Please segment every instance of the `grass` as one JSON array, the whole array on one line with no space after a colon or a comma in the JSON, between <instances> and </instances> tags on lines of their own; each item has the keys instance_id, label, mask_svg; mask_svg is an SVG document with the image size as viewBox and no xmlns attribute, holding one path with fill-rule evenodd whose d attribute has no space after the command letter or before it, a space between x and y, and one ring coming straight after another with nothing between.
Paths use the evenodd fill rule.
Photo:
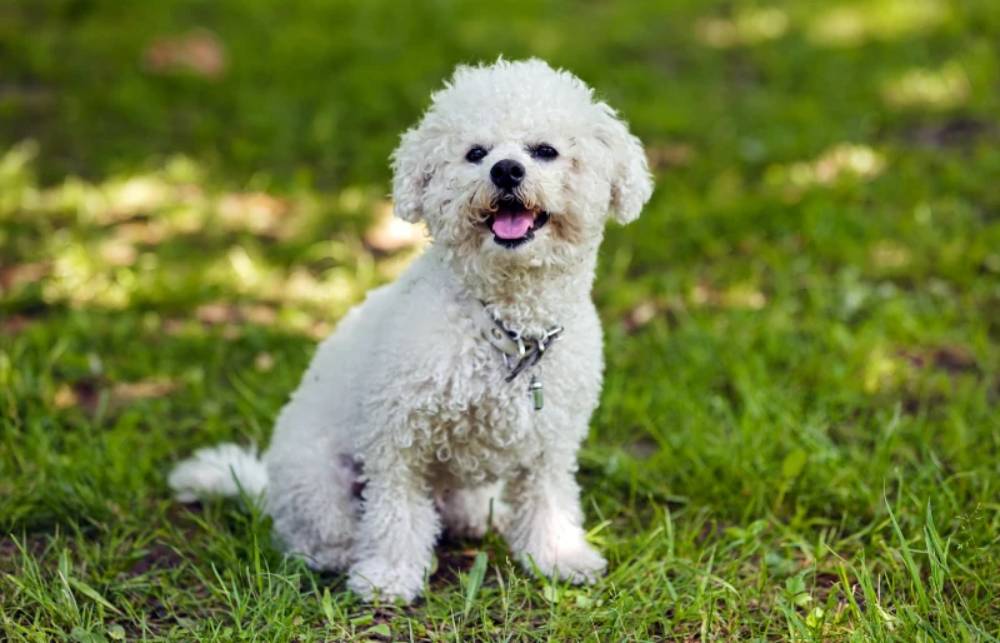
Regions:
<instances>
[{"instance_id":1,"label":"grass","mask_svg":"<svg viewBox=\"0 0 1000 643\"><path fill-rule=\"evenodd\" d=\"M126 3L96 0L16 1L0 7L0 371L0 628L7 640L232 639L290 640L399 639L623 640L706 639L996 640L1000 634L1000 190L1000 10L992 0L890 0L809 2L463 3L193 1ZM606 328L607 377L603 399L582 454L581 479L591 538L610 557L610 574L594 587L573 588L534 579L514 568L501 541L442 543L426 600L415 606L363 605L345 590L343 577L314 574L274 549L266 518L227 502L184 508L169 499L164 473L191 449L225 439L266 444L272 420L306 365L316 340L370 287L393 278L415 250L391 250L369 230L387 211L387 154L455 62L494 58L499 51L513 57L535 54L575 70L622 110L646 143L658 177L657 193L639 223L609 230L595 293Z\"/></svg>"}]
</instances>

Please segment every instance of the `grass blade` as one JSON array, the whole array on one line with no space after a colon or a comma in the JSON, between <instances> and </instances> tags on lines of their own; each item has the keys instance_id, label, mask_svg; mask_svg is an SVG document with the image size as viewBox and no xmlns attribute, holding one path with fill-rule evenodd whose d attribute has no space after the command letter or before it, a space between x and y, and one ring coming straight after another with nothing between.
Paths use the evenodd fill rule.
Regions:
<instances>
[{"instance_id":1,"label":"grass blade","mask_svg":"<svg viewBox=\"0 0 1000 643\"><path fill-rule=\"evenodd\" d=\"M469 572L465 597L465 601L463 611L463 618L467 618L474 604L476 597L484 579L487 567L488 558L485 552L479 551Z\"/></svg>"}]
</instances>

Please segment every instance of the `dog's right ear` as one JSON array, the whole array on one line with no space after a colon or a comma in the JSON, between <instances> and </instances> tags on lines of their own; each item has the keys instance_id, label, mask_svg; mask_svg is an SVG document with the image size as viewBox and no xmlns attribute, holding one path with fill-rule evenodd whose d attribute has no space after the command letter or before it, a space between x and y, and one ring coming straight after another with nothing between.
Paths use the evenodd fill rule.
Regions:
<instances>
[{"instance_id":1,"label":"dog's right ear","mask_svg":"<svg viewBox=\"0 0 1000 643\"><path fill-rule=\"evenodd\" d=\"M598 140L609 150L613 166L611 180L611 199L609 210L616 221L623 225L634 221L650 198L653 190L653 180L648 168L648 163L642 144L639 139L630 132L626 124L613 109L604 103L598 103L599 112L601 116L598 127Z\"/></svg>"},{"instance_id":2,"label":"dog's right ear","mask_svg":"<svg viewBox=\"0 0 1000 643\"><path fill-rule=\"evenodd\" d=\"M432 170L423 151L423 142L424 138L422 124L407 131L402 135L400 143L392 155L393 185L394 214L399 218L412 223L418 222L423 216L423 196L432 175Z\"/></svg>"}]
</instances>

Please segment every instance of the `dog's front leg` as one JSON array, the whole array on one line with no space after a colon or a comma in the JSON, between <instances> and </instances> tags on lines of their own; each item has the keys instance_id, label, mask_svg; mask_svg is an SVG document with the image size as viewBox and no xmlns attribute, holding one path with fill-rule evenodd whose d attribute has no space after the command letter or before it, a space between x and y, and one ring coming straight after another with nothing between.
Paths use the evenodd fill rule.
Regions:
<instances>
[{"instance_id":1,"label":"dog's front leg","mask_svg":"<svg viewBox=\"0 0 1000 643\"><path fill-rule=\"evenodd\" d=\"M575 480L575 450L571 453L550 451L529 469L522 470L507 486L507 501L514 509L511 523L505 534L509 544L521 563L530 571L537 569L547 576L555 576L575 583L592 582L606 569L606 560L586 542L579 496L579 488Z\"/></svg>"},{"instance_id":2,"label":"dog's front leg","mask_svg":"<svg viewBox=\"0 0 1000 643\"><path fill-rule=\"evenodd\" d=\"M409 603L421 593L426 572L431 566L434 546L440 530L440 521L434 506L430 489L419 467L408 462L398 453L388 457L384 449L378 459L365 459L367 482L363 493L364 503L356 542L355 563L351 566L348 587L368 601L377 596L388 600L401 599Z\"/></svg>"}]
</instances>

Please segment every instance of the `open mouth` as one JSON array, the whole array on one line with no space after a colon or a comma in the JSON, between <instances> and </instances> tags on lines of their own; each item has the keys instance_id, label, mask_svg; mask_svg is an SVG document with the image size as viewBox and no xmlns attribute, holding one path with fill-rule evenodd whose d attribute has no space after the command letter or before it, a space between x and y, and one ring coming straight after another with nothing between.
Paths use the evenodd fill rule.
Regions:
<instances>
[{"instance_id":1,"label":"open mouth","mask_svg":"<svg viewBox=\"0 0 1000 643\"><path fill-rule=\"evenodd\" d=\"M549 216L548 212L536 208L534 209L526 207L523 202L512 196L508 196L498 201L496 210L492 212L485 222L486 226L492 231L494 242L506 248L514 248L534 238L534 233L548 222Z\"/></svg>"}]
</instances>

